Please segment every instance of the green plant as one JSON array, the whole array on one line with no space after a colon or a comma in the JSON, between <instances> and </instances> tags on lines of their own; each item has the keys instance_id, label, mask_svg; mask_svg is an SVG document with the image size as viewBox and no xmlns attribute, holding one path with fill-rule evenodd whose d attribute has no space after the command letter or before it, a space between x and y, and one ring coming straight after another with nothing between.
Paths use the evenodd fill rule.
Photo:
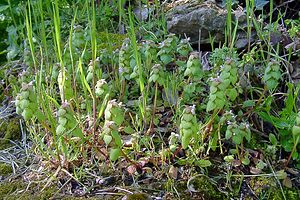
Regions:
<instances>
[{"instance_id":1,"label":"green plant","mask_svg":"<svg viewBox=\"0 0 300 200\"><path fill-rule=\"evenodd\" d=\"M112 148L110 151L110 160L112 161L116 161L119 157L121 154L121 152L123 144L122 140L118 131L118 127L123 123L124 119L124 114L122 110L121 105L116 102L116 100L110 100L107 105L104 113L105 115L105 120L103 128L102 136L104 141L107 146L112 144ZM113 144L110 143L113 142Z\"/></svg>"},{"instance_id":2,"label":"green plant","mask_svg":"<svg viewBox=\"0 0 300 200\"><path fill-rule=\"evenodd\" d=\"M271 61L268 65L265 70L264 78L264 82L266 83L268 89L270 90L274 90L278 84L278 83L281 78L281 72L279 63L275 61Z\"/></svg>"},{"instance_id":3,"label":"green plant","mask_svg":"<svg viewBox=\"0 0 300 200\"><path fill-rule=\"evenodd\" d=\"M179 45L178 43L177 51L179 55L185 57L189 55L189 53L193 50L189 43L189 39L182 39L181 41L180 39Z\"/></svg>"},{"instance_id":4,"label":"green plant","mask_svg":"<svg viewBox=\"0 0 300 200\"><path fill-rule=\"evenodd\" d=\"M177 168L181 175L177 178L191 177L200 172L212 176L211 171L220 170L229 172L226 177L220 172L217 178L222 184L225 177L226 185L231 190L229 196L235 199L235 184L230 183L234 177L242 177L244 172L259 173L267 169L268 159L276 160L280 154L282 158L289 154L287 165L291 166L299 164L298 118L296 102L299 88L291 84L283 85L287 73L282 73L284 66L290 66L289 62L293 57L282 56L283 47L271 45L270 32L279 29L279 18L265 29L260 21L255 18L256 0L246 0L248 48L247 55L241 49L238 55L233 47L236 39L238 20L233 18L231 10L235 9L232 1L227 1L228 14L227 18L225 47L214 49L206 64L200 52L192 52L192 48L187 38L181 40L175 35L165 35L165 28L159 29L166 23L160 14L159 2L155 1L154 10L148 7L148 19L144 22L137 19L132 11L132 7L123 1L76 1L38 0L27 2L24 8L26 39L17 27L10 28L12 42L20 46L19 50L12 45L10 55L23 55L20 61L8 65L0 69L0 73L4 80L1 84L1 92L11 88L17 93L15 103L18 113L24 117L36 152L41 155L40 159L49 163L49 169L57 169L46 185L57 178L68 176L81 184L91 176L113 176L123 169L128 171L122 177L132 176L136 184L140 184L143 177L168 177L166 188L176 191L175 173ZM250 44L250 36L256 29L260 42ZM20 78L12 77L25 69ZM117 27L121 32L127 31L126 34L116 34ZM289 32L296 37L296 29ZM262 12L261 19L266 19L266 15ZM275 89L283 89L275 93ZM279 164L274 168L282 168ZM249 177L254 175L244 174Z\"/></svg>"},{"instance_id":5,"label":"green plant","mask_svg":"<svg viewBox=\"0 0 300 200\"><path fill-rule=\"evenodd\" d=\"M227 59L224 64L225 65L221 65L221 70L220 75L216 78L211 79L210 90L209 100L207 104L207 111L218 110L222 109L226 104L227 100L227 97L230 101L234 101L238 96L239 92L241 92L240 89L237 84L238 78L236 61L235 61L231 59Z\"/></svg>"},{"instance_id":6,"label":"green plant","mask_svg":"<svg viewBox=\"0 0 300 200\"><path fill-rule=\"evenodd\" d=\"M27 121L31 119L34 115L36 108L37 110L36 99L35 94L33 88L33 84L31 83L25 84L27 83L22 83L22 87L20 93L17 95L15 103L16 107L16 112L17 114L21 114L23 118Z\"/></svg>"},{"instance_id":7,"label":"green plant","mask_svg":"<svg viewBox=\"0 0 300 200\"><path fill-rule=\"evenodd\" d=\"M164 83L165 77L164 71L161 65L159 64L155 64L152 68L150 75L149 82L153 82L155 84L155 88L153 104L153 108L151 120L149 128L152 131L154 120L154 118L156 110L157 102L158 88L159 84L161 87Z\"/></svg>"},{"instance_id":8,"label":"green plant","mask_svg":"<svg viewBox=\"0 0 300 200\"><path fill-rule=\"evenodd\" d=\"M106 81L104 80L106 79L101 79L97 81L95 88L95 93L97 97L103 97L107 92L108 94L108 90L109 88Z\"/></svg>"},{"instance_id":9,"label":"green plant","mask_svg":"<svg viewBox=\"0 0 300 200\"><path fill-rule=\"evenodd\" d=\"M167 38L162 42L161 42L159 46L159 50L157 54L157 55L163 64L168 64L174 60L174 55L178 41L178 38L174 35L176 34L169 34Z\"/></svg>"},{"instance_id":10,"label":"green plant","mask_svg":"<svg viewBox=\"0 0 300 200\"><path fill-rule=\"evenodd\" d=\"M197 119L195 113L195 106L186 106L182 113L180 121L180 127L181 141L183 149L185 149L190 145L193 138L197 138L197 136L199 129L197 122Z\"/></svg>"},{"instance_id":11,"label":"green plant","mask_svg":"<svg viewBox=\"0 0 300 200\"><path fill-rule=\"evenodd\" d=\"M298 158L300 157L296 150L297 150L297 146L299 142L300 134L300 115L299 111L296 118L296 122L292 129L292 135L294 144L292 150L288 159L286 165L288 164L291 158L292 157L297 159L298 156Z\"/></svg>"},{"instance_id":12,"label":"green plant","mask_svg":"<svg viewBox=\"0 0 300 200\"><path fill-rule=\"evenodd\" d=\"M186 69L184 72L184 76L188 76L191 80L196 81L200 80L203 76L203 73L201 67L202 67L200 61L199 57L198 52L193 52L195 53L191 53L188 59Z\"/></svg>"}]
</instances>

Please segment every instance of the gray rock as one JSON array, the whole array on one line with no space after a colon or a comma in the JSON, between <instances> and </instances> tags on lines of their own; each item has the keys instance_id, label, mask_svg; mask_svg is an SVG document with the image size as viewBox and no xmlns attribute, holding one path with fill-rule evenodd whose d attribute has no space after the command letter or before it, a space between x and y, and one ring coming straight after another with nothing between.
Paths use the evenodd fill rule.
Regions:
<instances>
[{"instance_id":1,"label":"gray rock","mask_svg":"<svg viewBox=\"0 0 300 200\"><path fill-rule=\"evenodd\" d=\"M215 1L204 1L204 2L197 0L183 1L181 0L168 11L166 16L167 18L167 25L169 32L182 35L186 34L187 36L191 38L191 43L197 43L199 40L199 30L201 30L201 43L209 43L209 33L214 37L216 42L224 40L224 31L226 23L227 11L224 9L216 5Z\"/></svg>"},{"instance_id":2,"label":"gray rock","mask_svg":"<svg viewBox=\"0 0 300 200\"><path fill-rule=\"evenodd\" d=\"M200 44L206 44L210 43L210 36L214 38L214 42L219 42L225 40L225 30L227 15L227 10L218 5L215 0L178 0L175 4L171 4L169 9L166 14L168 31L172 33L178 34L184 37L184 33L188 37L190 37L190 41L193 45L199 42L199 30L201 30L201 37ZM243 10L237 10L232 13L233 20L238 19L239 26L236 36L236 48L243 48L247 45L249 40L246 34L247 28L247 24L246 15ZM253 42L256 35L256 31L252 31L250 42ZM233 30L235 25L232 25Z\"/></svg>"}]
</instances>

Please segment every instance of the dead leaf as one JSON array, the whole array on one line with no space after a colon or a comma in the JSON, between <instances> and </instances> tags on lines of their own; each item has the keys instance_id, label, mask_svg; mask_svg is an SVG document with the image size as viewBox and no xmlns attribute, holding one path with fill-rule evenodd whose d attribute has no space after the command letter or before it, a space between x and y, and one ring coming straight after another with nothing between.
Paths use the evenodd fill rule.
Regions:
<instances>
[{"instance_id":1,"label":"dead leaf","mask_svg":"<svg viewBox=\"0 0 300 200\"><path fill-rule=\"evenodd\" d=\"M178 173L178 169L172 165L171 164L168 174L170 178L177 179Z\"/></svg>"},{"instance_id":2,"label":"dead leaf","mask_svg":"<svg viewBox=\"0 0 300 200\"><path fill-rule=\"evenodd\" d=\"M290 178L288 177L286 177L282 182L283 185L288 188L292 188L293 184L292 186L292 182Z\"/></svg>"},{"instance_id":3,"label":"dead leaf","mask_svg":"<svg viewBox=\"0 0 300 200\"><path fill-rule=\"evenodd\" d=\"M127 172L131 175L132 175L137 171L135 166L133 165L129 165L131 166L127 167Z\"/></svg>"},{"instance_id":4,"label":"dead leaf","mask_svg":"<svg viewBox=\"0 0 300 200\"><path fill-rule=\"evenodd\" d=\"M254 167L250 167L250 173L255 174L255 175L260 174L262 170Z\"/></svg>"},{"instance_id":5,"label":"dead leaf","mask_svg":"<svg viewBox=\"0 0 300 200\"><path fill-rule=\"evenodd\" d=\"M237 167L241 165L241 161L237 159L236 159L232 161L232 165L235 167Z\"/></svg>"}]
</instances>

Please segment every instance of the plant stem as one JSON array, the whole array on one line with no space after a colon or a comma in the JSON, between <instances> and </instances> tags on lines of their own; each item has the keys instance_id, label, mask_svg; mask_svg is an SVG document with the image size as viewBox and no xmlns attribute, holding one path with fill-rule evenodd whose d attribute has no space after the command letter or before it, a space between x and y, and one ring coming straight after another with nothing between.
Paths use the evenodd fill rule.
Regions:
<instances>
[{"instance_id":1,"label":"plant stem","mask_svg":"<svg viewBox=\"0 0 300 200\"><path fill-rule=\"evenodd\" d=\"M292 155L296 149L299 141L300 136L299 135L296 139L296 142L295 142L292 150L287 161L285 165L286 168L291 159Z\"/></svg>"},{"instance_id":2,"label":"plant stem","mask_svg":"<svg viewBox=\"0 0 300 200\"><path fill-rule=\"evenodd\" d=\"M158 88L158 84L156 81L155 86L155 93L154 97L153 108L152 113L151 120L149 128L147 132L147 134L153 133L153 128L154 120L156 109L157 98Z\"/></svg>"},{"instance_id":3,"label":"plant stem","mask_svg":"<svg viewBox=\"0 0 300 200\"><path fill-rule=\"evenodd\" d=\"M126 79L122 80L121 87L121 92L120 96L119 101L122 101L125 95L126 87L126 80L124 80Z\"/></svg>"}]
</instances>

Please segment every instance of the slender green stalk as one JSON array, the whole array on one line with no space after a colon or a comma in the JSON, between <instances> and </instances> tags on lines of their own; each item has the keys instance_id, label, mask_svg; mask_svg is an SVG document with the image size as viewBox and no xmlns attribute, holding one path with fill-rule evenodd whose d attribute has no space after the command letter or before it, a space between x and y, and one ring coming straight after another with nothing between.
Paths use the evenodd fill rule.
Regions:
<instances>
[{"instance_id":1,"label":"slender green stalk","mask_svg":"<svg viewBox=\"0 0 300 200\"><path fill-rule=\"evenodd\" d=\"M228 0L230 1L226 1L227 14L226 27L226 35L227 37L225 38L228 38L227 44L230 45L232 41L232 35L231 37L232 29L232 12L231 14L232 6L232 0Z\"/></svg>"},{"instance_id":2,"label":"slender green stalk","mask_svg":"<svg viewBox=\"0 0 300 200\"><path fill-rule=\"evenodd\" d=\"M294 146L293 144L293 148L289 156L287 161L286 162L285 166L287 167L287 166L291 159L294 152L296 151L298 143L299 143L300 136L298 136L295 141Z\"/></svg>"},{"instance_id":3,"label":"slender green stalk","mask_svg":"<svg viewBox=\"0 0 300 200\"><path fill-rule=\"evenodd\" d=\"M159 83L155 82L155 91L153 105L151 120L148 133L149 134L153 133L154 124L154 120L156 111L157 98L158 88L158 84Z\"/></svg>"},{"instance_id":4,"label":"slender green stalk","mask_svg":"<svg viewBox=\"0 0 300 200\"><path fill-rule=\"evenodd\" d=\"M40 14L41 28L41 35L43 47L45 50L45 58L48 58L48 49L46 39L46 34L45 25L44 20L45 22L44 15L43 4L43 0L39 0L38 5L38 9Z\"/></svg>"},{"instance_id":5,"label":"slender green stalk","mask_svg":"<svg viewBox=\"0 0 300 200\"><path fill-rule=\"evenodd\" d=\"M93 126L93 131L95 135L96 126L97 114L96 106L95 89L96 81L95 72L96 68L95 63L97 55L97 50L96 31L96 19L95 8L95 4L93 0L92 3L92 18L91 20L89 16L90 30L91 37L92 55L92 63L94 69L93 72L93 76L92 81L93 79L92 92L93 112L93 121L94 119ZM96 140L97 139L97 135L96 134L94 139Z\"/></svg>"},{"instance_id":6,"label":"slender green stalk","mask_svg":"<svg viewBox=\"0 0 300 200\"><path fill-rule=\"evenodd\" d=\"M142 97L141 99L142 103L140 108L142 108L141 113L144 119L144 126L146 121L146 118L145 120L146 112L146 104L147 100L145 97L145 93L144 89L145 89L143 77L143 71L141 63L141 58L139 53L138 50L137 42L135 32L135 28L133 22L133 14L130 8L129 11L129 17L130 33L130 37L131 43L133 47L134 52L134 56L138 70L139 75L138 80L141 96Z\"/></svg>"},{"instance_id":7,"label":"slender green stalk","mask_svg":"<svg viewBox=\"0 0 300 200\"><path fill-rule=\"evenodd\" d=\"M72 36L74 28L76 17L77 19L77 10L78 8L75 9L74 17L72 21L71 26L69 33L69 51L71 60L72 70L73 81L72 82L73 85L72 85L74 93L74 97L76 104L77 109L77 113L80 114L80 107L78 101L77 102L78 97L76 83L76 72L74 60L73 55L73 50L74 52L73 45Z\"/></svg>"},{"instance_id":8,"label":"slender green stalk","mask_svg":"<svg viewBox=\"0 0 300 200\"><path fill-rule=\"evenodd\" d=\"M31 5L29 0L27 2L27 4L28 10L26 10L25 17L26 30L27 30L28 37L27 37L29 44L32 57L34 66L35 71L36 70L36 66L35 51L33 41L33 33L32 28L31 11Z\"/></svg>"}]
</instances>

